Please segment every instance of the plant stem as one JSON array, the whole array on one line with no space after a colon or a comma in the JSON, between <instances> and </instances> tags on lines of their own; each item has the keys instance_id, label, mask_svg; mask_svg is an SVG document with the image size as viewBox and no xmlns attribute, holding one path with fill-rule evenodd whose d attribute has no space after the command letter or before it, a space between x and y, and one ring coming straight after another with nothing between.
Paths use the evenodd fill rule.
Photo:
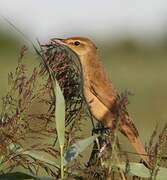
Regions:
<instances>
[{"instance_id":1,"label":"plant stem","mask_svg":"<svg viewBox=\"0 0 167 180\"><path fill-rule=\"evenodd\" d=\"M64 159L63 152L64 146L62 145L60 146L61 160L61 179L64 179Z\"/></svg>"}]
</instances>

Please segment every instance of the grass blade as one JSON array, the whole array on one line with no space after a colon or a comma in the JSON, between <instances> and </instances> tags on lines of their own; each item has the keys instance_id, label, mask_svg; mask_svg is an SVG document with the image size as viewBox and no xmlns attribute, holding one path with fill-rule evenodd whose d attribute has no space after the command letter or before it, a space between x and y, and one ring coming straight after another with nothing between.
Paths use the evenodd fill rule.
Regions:
<instances>
[{"instance_id":1,"label":"grass blade","mask_svg":"<svg viewBox=\"0 0 167 180\"><path fill-rule=\"evenodd\" d=\"M61 167L53 161L47 159L43 156L40 155L28 150L29 151L24 151L24 149L17 145L11 144L10 147L11 151L14 151L12 152L19 154L17 155L22 154L27 155L35 159L39 160L55 167L59 169Z\"/></svg>"},{"instance_id":2,"label":"grass blade","mask_svg":"<svg viewBox=\"0 0 167 180\"><path fill-rule=\"evenodd\" d=\"M12 173L0 174L0 179L3 180L19 180L28 179L43 180L55 180L52 178L47 177L32 175L20 172L14 172Z\"/></svg>"},{"instance_id":3,"label":"grass blade","mask_svg":"<svg viewBox=\"0 0 167 180\"><path fill-rule=\"evenodd\" d=\"M59 85L57 81L56 82L55 94L56 96L56 104L55 117L56 125L58 136L59 143L60 147L64 147L65 135L65 101Z\"/></svg>"},{"instance_id":4,"label":"grass blade","mask_svg":"<svg viewBox=\"0 0 167 180\"><path fill-rule=\"evenodd\" d=\"M63 180L64 174L64 165L63 167L64 158L62 157L64 157L63 153L64 155L64 150L65 134L65 101L59 85L57 81L55 79L56 84L56 88L54 88L55 93L56 97L56 101L55 108L56 106L55 112L55 116L56 126L58 137L60 149L61 157L61 177Z\"/></svg>"},{"instance_id":5,"label":"grass blade","mask_svg":"<svg viewBox=\"0 0 167 180\"><path fill-rule=\"evenodd\" d=\"M136 176L138 177L145 178L149 179L151 177L150 170L151 169L146 168L143 164L139 163L130 162L129 165L128 172L126 169L126 162L116 163L115 163L111 161L106 161L108 162L104 162L103 165L108 168L111 167L115 167L119 168L125 172L125 174L132 176ZM167 174L167 168L159 167L156 177L157 180L166 180ZM116 172L118 172L118 169L115 169Z\"/></svg>"}]
</instances>

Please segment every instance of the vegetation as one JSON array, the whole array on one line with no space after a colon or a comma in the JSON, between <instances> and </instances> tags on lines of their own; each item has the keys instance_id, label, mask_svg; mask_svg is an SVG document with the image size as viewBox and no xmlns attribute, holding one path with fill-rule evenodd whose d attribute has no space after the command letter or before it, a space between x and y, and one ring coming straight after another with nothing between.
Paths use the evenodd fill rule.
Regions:
<instances>
[{"instance_id":1,"label":"vegetation","mask_svg":"<svg viewBox=\"0 0 167 180\"><path fill-rule=\"evenodd\" d=\"M89 123L91 117L87 110L87 106L82 95L82 84L81 71L76 57L68 51L59 47L55 47L51 44L45 46L39 45L39 49L35 49L35 55L41 62L37 65L30 67L26 65L26 58L29 57L27 47L23 46L18 57L18 62L13 73L9 73L7 93L2 98L0 129L1 137L0 148L0 168L1 172L0 179L37 179L50 180L62 178L67 179L128 179L132 178L137 179L166 179L167 175L167 170L165 167L167 137L166 139L167 124L162 129L160 133L157 126L147 144L147 151L151 158L153 163L153 169L148 169L141 163L136 162L132 152L126 151L118 139L117 127L114 131L107 131L91 136L93 125ZM127 51L120 50L123 56L132 60L133 56L125 56ZM123 93L122 97L126 101L121 101L123 104L127 102L127 94ZM134 53L140 52L144 54L144 50L138 49ZM114 56L114 47L112 56ZM85 149L88 152L84 153Z\"/></svg>"}]
</instances>

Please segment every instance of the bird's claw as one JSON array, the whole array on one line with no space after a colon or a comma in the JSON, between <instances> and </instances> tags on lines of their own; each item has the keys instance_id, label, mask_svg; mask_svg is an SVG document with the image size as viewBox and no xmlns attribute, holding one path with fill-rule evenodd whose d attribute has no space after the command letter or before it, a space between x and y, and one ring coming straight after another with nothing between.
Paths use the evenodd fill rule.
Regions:
<instances>
[{"instance_id":1,"label":"bird's claw","mask_svg":"<svg viewBox=\"0 0 167 180\"><path fill-rule=\"evenodd\" d=\"M92 134L102 134L107 132L110 128L108 127L97 127L92 129Z\"/></svg>"}]
</instances>

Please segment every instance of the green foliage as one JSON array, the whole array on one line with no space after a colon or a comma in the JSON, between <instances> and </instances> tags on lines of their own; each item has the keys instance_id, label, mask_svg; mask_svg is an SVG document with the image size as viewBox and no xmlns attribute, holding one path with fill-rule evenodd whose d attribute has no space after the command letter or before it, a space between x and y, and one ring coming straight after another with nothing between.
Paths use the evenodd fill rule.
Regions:
<instances>
[{"instance_id":1,"label":"green foliage","mask_svg":"<svg viewBox=\"0 0 167 180\"><path fill-rule=\"evenodd\" d=\"M7 95L3 97L3 102L1 115L0 130L1 139L0 146L0 173L1 171L0 179L31 179L48 180L57 179L61 177L67 179L105 179L111 176L115 176L115 180L119 178L123 179L136 176L142 178L149 178L161 180L166 179L167 175L167 170L165 165L166 153L166 126L158 135L157 130L153 135L158 139L151 139L148 149L149 154L153 162L153 168L150 170L140 163L129 162L126 158L127 154L132 155L131 153L125 153L122 157L122 150L117 142L117 130L110 133L103 133L87 138L81 135L85 126L81 125L83 121L86 125L85 115L87 110L86 104L84 109L80 102L82 98L77 92L82 92L75 87L82 88L77 84L70 92L65 90L73 86L65 83L74 76L78 80L78 74L67 74L72 69L63 69L63 67L72 66L67 63L62 66L55 66L55 60L53 64L48 64L45 53L37 48L35 53L40 57L44 58L44 63L34 69L29 76L26 72L26 66L21 60L16 68L16 72L9 74L9 86ZM64 49L65 54L59 54L55 51L57 57L64 62L64 55L69 53ZM32 114L31 110L35 103L42 108L40 113L36 107ZM85 160L93 151L95 156L91 156L85 165ZM132 45L128 45L128 51L136 49ZM22 167L21 172L16 172L15 167ZM24 58L23 48L19 57ZM39 176L46 171L47 176ZM84 154L84 150L89 150L89 153ZM89 145L94 144L93 150ZM33 125L34 121L39 123ZM61 158L61 165L58 164ZM58 146L57 139L60 141ZM68 123L65 122L68 118ZM52 145L55 141L55 146ZM50 158L46 154L51 156Z\"/></svg>"},{"instance_id":2,"label":"green foliage","mask_svg":"<svg viewBox=\"0 0 167 180\"><path fill-rule=\"evenodd\" d=\"M129 164L123 162L118 164L116 164L111 161L108 162L104 162L104 164L103 165L108 168L110 167L115 168L112 170L117 172L121 171L119 169L120 169L124 171L125 173L126 174L130 176L136 176L138 177L150 179L151 177L150 172L151 171L142 164L140 163L131 163L133 162L127 163ZM166 180L167 174L167 168L159 167L158 170L158 174L157 172L156 179L159 180ZM153 180L156 177L152 177ZM114 167L119 168L118 169L114 169L116 168Z\"/></svg>"},{"instance_id":3,"label":"green foliage","mask_svg":"<svg viewBox=\"0 0 167 180\"><path fill-rule=\"evenodd\" d=\"M15 173L11 173L1 174L0 176L0 180L21 180L25 179L23 180L27 179L42 180L55 180L52 178L44 177L40 176L30 175L25 173L19 172L13 172Z\"/></svg>"},{"instance_id":4,"label":"green foliage","mask_svg":"<svg viewBox=\"0 0 167 180\"><path fill-rule=\"evenodd\" d=\"M60 147L64 147L65 135L65 103L64 98L59 85L57 81L56 80L56 85L55 85L56 87L54 89L56 97L56 108L55 112L56 122L56 126Z\"/></svg>"},{"instance_id":5,"label":"green foliage","mask_svg":"<svg viewBox=\"0 0 167 180\"><path fill-rule=\"evenodd\" d=\"M59 143L61 156L60 159L61 157L61 177L63 180L64 176L64 162L63 155L64 149L65 133L65 103L64 98L59 85L57 81L54 83L56 84L54 88L54 91L56 99L56 104L55 108L56 106L55 114L56 120L55 118L56 123L56 127L58 136Z\"/></svg>"}]
</instances>

